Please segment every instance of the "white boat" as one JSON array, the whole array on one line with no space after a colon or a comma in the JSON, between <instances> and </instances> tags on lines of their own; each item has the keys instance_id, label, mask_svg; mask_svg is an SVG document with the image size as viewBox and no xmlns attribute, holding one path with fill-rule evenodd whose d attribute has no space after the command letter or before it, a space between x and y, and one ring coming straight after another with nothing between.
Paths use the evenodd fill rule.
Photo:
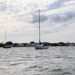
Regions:
<instances>
[{"instance_id":1,"label":"white boat","mask_svg":"<svg viewBox=\"0 0 75 75\"><path fill-rule=\"evenodd\" d=\"M4 45L3 48L11 48L11 46L9 45Z\"/></svg>"},{"instance_id":2,"label":"white boat","mask_svg":"<svg viewBox=\"0 0 75 75\"><path fill-rule=\"evenodd\" d=\"M48 46L44 46L39 44L40 45L36 45L35 48L36 49L48 49Z\"/></svg>"},{"instance_id":3,"label":"white boat","mask_svg":"<svg viewBox=\"0 0 75 75\"><path fill-rule=\"evenodd\" d=\"M41 44L40 37L40 9L39 11L39 45L38 43L35 47L35 49L48 49L48 46L47 46L43 44Z\"/></svg>"}]
</instances>

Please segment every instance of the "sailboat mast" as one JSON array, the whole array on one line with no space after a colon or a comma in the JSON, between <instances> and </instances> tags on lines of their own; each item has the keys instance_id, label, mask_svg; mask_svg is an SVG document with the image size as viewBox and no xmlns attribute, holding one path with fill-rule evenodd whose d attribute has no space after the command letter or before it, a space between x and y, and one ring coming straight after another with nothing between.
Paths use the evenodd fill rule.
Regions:
<instances>
[{"instance_id":1,"label":"sailboat mast","mask_svg":"<svg viewBox=\"0 0 75 75\"><path fill-rule=\"evenodd\" d=\"M41 43L40 38L40 8L39 11L39 43Z\"/></svg>"},{"instance_id":2,"label":"sailboat mast","mask_svg":"<svg viewBox=\"0 0 75 75\"><path fill-rule=\"evenodd\" d=\"M6 30L5 32L5 44L6 42Z\"/></svg>"}]
</instances>

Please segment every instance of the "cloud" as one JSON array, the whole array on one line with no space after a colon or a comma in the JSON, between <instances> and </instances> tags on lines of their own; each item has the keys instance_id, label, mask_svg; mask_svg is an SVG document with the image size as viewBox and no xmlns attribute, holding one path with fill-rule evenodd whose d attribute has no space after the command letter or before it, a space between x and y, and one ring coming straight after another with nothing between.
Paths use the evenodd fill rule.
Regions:
<instances>
[{"instance_id":1,"label":"cloud","mask_svg":"<svg viewBox=\"0 0 75 75\"><path fill-rule=\"evenodd\" d=\"M6 4L2 2L0 2L0 9L1 11L5 11L7 8Z\"/></svg>"},{"instance_id":2,"label":"cloud","mask_svg":"<svg viewBox=\"0 0 75 75\"><path fill-rule=\"evenodd\" d=\"M39 15L33 15L32 18L33 18L31 23L39 23ZM40 22L43 22L47 21L48 17L44 15L41 15L40 18Z\"/></svg>"},{"instance_id":3,"label":"cloud","mask_svg":"<svg viewBox=\"0 0 75 75\"><path fill-rule=\"evenodd\" d=\"M53 10L59 8L61 8L63 4L65 1L66 0L58 0L53 3L54 4L49 5L47 10Z\"/></svg>"},{"instance_id":4,"label":"cloud","mask_svg":"<svg viewBox=\"0 0 75 75\"><path fill-rule=\"evenodd\" d=\"M41 11L41 36L43 41L66 41L68 36L69 37L71 37L71 39L69 38L68 41L73 41L74 39L73 33L75 32L75 1L73 0L0 0L0 35L3 36L4 36L4 31L7 30L8 32L8 39L12 40L18 42L16 41L22 42L20 41L25 41L29 40L30 41L35 40L33 41L38 41L38 21L39 23L38 9L42 10ZM61 36L62 38L59 37ZM45 35L47 36L44 36Z\"/></svg>"},{"instance_id":5,"label":"cloud","mask_svg":"<svg viewBox=\"0 0 75 75\"><path fill-rule=\"evenodd\" d=\"M36 8L39 9L39 8L42 9L46 9L48 5L49 5L55 2L56 1L58 0L1 0L0 3L1 8L0 6L2 12L2 10L4 10L8 13L12 14L15 13L15 14L20 13L23 11L36 10Z\"/></svg>"},{"instance_id":6,"label":"cloud","mask_svg":"<svg viewBox=\"0 0 75 75\"><path fill-rule=\"evenodd\" d=\"M65 1L63 5L66 6L68 6L75 5L75 1L73 0L69 0Z\"/></svg>"},{"instance_id":7,"label":"cloud","mask_svg":"<svg viewBox=\"0 0 75 75\"><path fill-rule=\"evenodd\" d=\"M62 14L56 14L50 15L50 22L59 23L67 22L73 19L74 17L75 19L75 12L66 12Z\"/></svg>"},{"instance_id":8,"label":"cloud","mask_svg":"<svg viewBox=\"0 0 75 75\"><path fill-rule=\"evenodd\" d=\"M41 13L44 15L46 15L47 19L48 17L47 21L46 26L48 26L48 29L45 29L44 32L49 33L56 33L57 34L59 32L63 32L61 31L65 32L65 30L72 29L70 28L74 27L75 21L74 23L75 17L75 6L73 3L70 7L70 5L68 6L64 6L65 2L69 2L70 4L70 0L63 0L65 1L62 0L63 2L62 6L57 9L58 8L56 8L52 10L48 10L44 12Z\"/></svg>"}]
</instances>

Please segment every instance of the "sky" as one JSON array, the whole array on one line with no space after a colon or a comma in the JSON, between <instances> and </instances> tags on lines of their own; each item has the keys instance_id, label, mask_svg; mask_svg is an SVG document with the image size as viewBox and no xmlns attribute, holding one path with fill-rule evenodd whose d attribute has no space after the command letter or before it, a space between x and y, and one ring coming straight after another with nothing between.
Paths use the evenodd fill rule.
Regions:
<instances>
[{"instance_id":1,"label":"sky","mask_svg":"<svg viewBox=\"0 0 75 75\"><path fill-rule=\"evenodd\" d=\"M0 0L0 42L5 42L5 31L6 33L6 39L7 41L20 42L20 43L23 42L28 42L33 41L38 42L39 36L38 37L39 31L39 9L40 9L41 29L41 41L44 42L75 42L75 0Z\"/></svg>"}]
</instances>

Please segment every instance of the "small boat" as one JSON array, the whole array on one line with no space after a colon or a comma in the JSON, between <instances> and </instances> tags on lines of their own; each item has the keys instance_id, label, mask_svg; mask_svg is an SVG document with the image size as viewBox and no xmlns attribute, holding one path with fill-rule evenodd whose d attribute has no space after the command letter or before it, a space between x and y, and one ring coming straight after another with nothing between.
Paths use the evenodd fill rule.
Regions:
<instances>
[{"instance_id":1,"label":"small boat","mask_svg":"<svg viewBox=\"0 0 75 75\"><path fill-rule=\"evenodd\" d=\"M11 46L9 45L4 45L3 48L11 48Z\"/></svg>"},{"instance_id":2,"label":"small boat","mask_svg":"<svg viewBox=\"0 0 75 75\"><path fill-rule=\"evenodd\" d=\"M11 46L7 44L6 44L2 47L5 48L11 48ZM5 32L5 44L6 42L6 30Z\"/></svg>"},{"instance_id":3,"label":"small boat","mask_svg":"<svg viewBox=\"0 0 75 75\"><path fill-rule=\"evenodd\" d=\"M36 45L35 48L36 49L48 49L48 46L44 46L39 44L40 45Z\"/></svg>"},{"instance_id":4,"label":"small boat","mask_svg":"<svg viewBox=\"0 0 75 75\"><path fill-rule=\"evenodd\" d=\"M39 12L39 44L36 44L35 49L48 49L48 47L45 42L45 45L43 42L41 45L40 36L40 9Z\"/></svg>"}]
</instances>

